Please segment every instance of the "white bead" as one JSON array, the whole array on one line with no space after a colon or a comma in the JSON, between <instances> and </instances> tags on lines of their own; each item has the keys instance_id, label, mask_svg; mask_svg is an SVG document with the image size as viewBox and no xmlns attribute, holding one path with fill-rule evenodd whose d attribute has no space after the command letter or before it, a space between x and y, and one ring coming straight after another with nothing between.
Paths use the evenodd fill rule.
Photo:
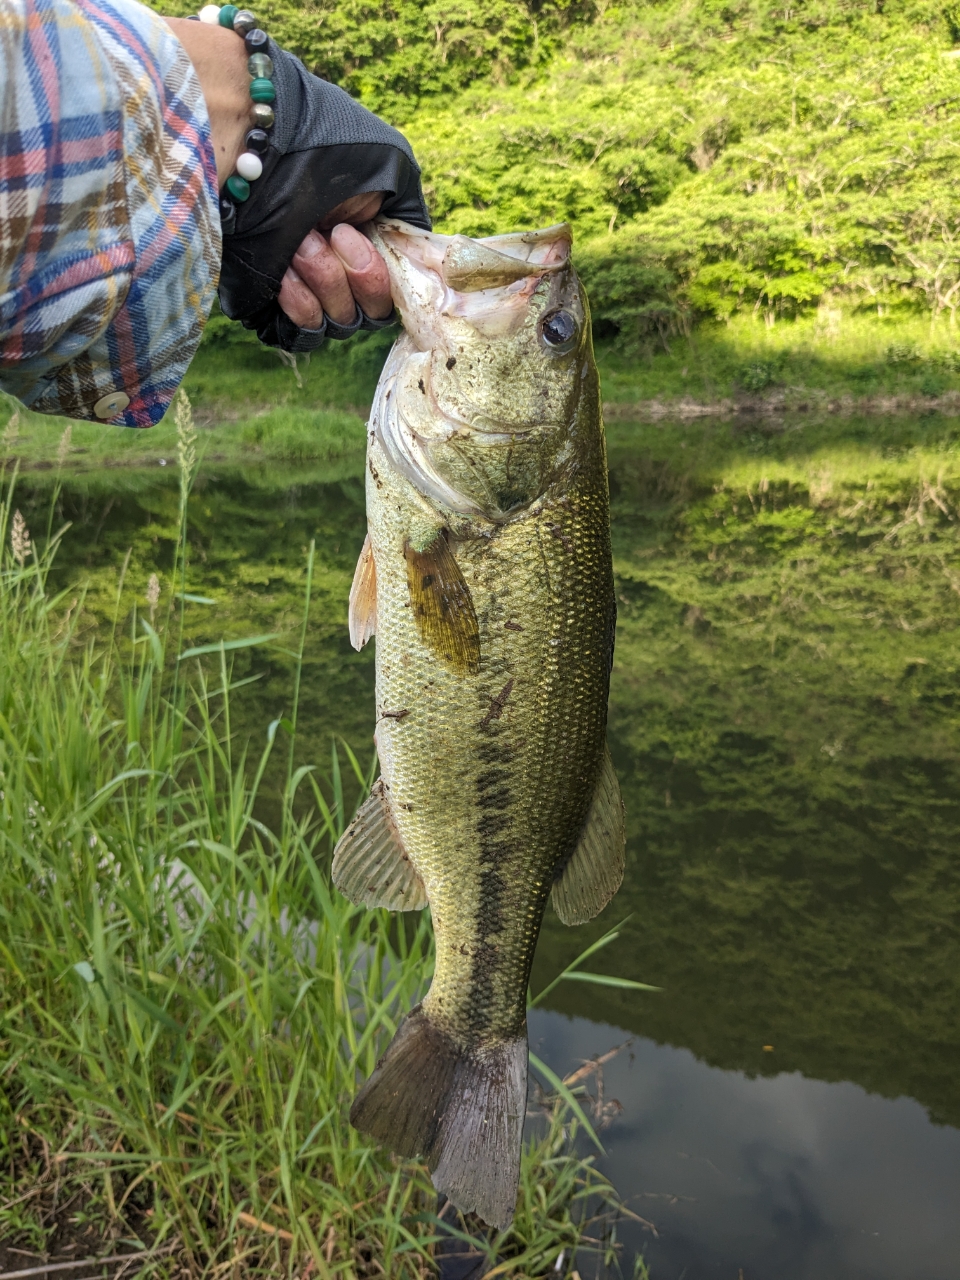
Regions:
<instances>
[{"instance_id":1,"label":"white bead","mask_svg":"<svg viewBox=\"0 0 960 1280\"><path fill-rule=\"evenodd\" d=\"M219 25L220 6L211 4L206 6L201 9L198 16L201 22L211 25Z\"/></svg>"},{"instance_id":2,"label":"white bead","mask_svg":"<svg viewBox=\"0 0 960 1280\"><path fill-rule=\"evenodd\" d=\"M257 180L262 175L263 167L260 157L252 152L245 152L240 155L236 162L236 170L239 175L249 181Z\"/></svg>"}]
</instances>

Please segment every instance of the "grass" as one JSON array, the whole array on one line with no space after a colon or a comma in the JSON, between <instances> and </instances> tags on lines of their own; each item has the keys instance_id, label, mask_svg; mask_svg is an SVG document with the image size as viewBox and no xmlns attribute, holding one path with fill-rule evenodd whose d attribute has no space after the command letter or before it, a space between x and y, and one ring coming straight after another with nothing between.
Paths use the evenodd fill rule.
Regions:
<instances>
[{"instance_id":1,"label":"grass","mask_svg":"<svg viewBox=\"0 0 960 1280\"><path fill-rule=\"evenodd\" d=\"M261 637L182 650L182 603L167 591L165 608L113 619L105 634L81 641L75 625L84 605L75 585L58 595L49 585L60 534L35 537L17 514L14 477L8 476L0 520L0 1111L0 1265L26 1265L14 1248L49 1257L137 1252L136 1275L282 1275L424 1277L442 1229L426 1170L415 1161L395 1161L350 1127L345 1116L358 1080L368 1074L404 1012L423 994L433 961L429 921L355 908L330 889L330 850L373 772L346 748L334 749L326 767L298 762L296 714L307 626L301 628L287 708L251 741L240 741L230 718L236 690L229 657ZM571 1275L579 1251L614 1262L617 1195L576 1146L586 1115L570 1087L558 1081L524 1150L518 1211L511 1230L481 1241L492 1275ZM188 418L180 419L181 531L173 577L185 573L185 515L196 455ZM267 765L281 756L280 794L263 795ZM304 565L304 620L308 616L313 548ZM477 1243L476 1221L458 1226Z\"/></svg>"},{"instance_id":2,"label":"grass","mask_svg":"<svg viewBox=\"0 0 960 1280\"><path fill-rule=\"evenodd\" d=\"M759 316L736 316L727 324L704 324L689 334L653 339L629 348L617 343L598 344L605 401L624 417L653 399L666 409L679 407L683 401L730 408L749 400L782 410L816 408L831 400L930 400L960 392L960 333L943 321L935 325L919 316L879 316L826 306L798 318L769 325Z\"/></svg>"},{"instance_id":3,"label":"grass","mask_svg":"<svg viewBox=\"0 0 960 1280\"><path fill-rule=\"evenodd\" d=\"M362 458L364 443L364 417L345 409L283 404L275 408L247 401L247 418L230 421L225 402L217 402L199 418L205 460L253 468L287 463L302 478L304 464L311 466L305 478L326 476L349 459ZM150 470L175 464L177 453L176 424L170 414L150 430L129 430L106 425L49 418L9 406L3 428L3 454L24 469L45 470L68 464L70 471L102 474L120 470ZM249 379L241 374L234 379L246 385Z\"/></svg>"},{"instance_id":4,"label":"grass","mask_svg":"<svg viewBox=\"0 0 960 1280\"><path fill-rule=\"evenodd\" d=\"M878 316L822 306L818 311L768 327L761 317L737 316L728 324L703 324L691 334L651 338L637 345L607 338L596 343L607 418L631 420L650 412L682 415L692 404L730 414L745 406L779 412L813 410L839 404L869 412L931 407L949 400L954 411L960 406L960 339L950 325L908 315ZM310 361L291 368L251 335L216 316L183 384L194 405L206 460L251 468L286 464L302 479L322 479L362 460L365 421L383 360L397 331L360 335L345 344L330 343ZM19 409L9 400L0 410L4 455L28 469L55 468L61 456L73 472L101 472L116 468L148 470L171 463L176 455L176 427L171 414L149 431L122 430L112 426L47 418Z\"/></svg>"}]
</instances>

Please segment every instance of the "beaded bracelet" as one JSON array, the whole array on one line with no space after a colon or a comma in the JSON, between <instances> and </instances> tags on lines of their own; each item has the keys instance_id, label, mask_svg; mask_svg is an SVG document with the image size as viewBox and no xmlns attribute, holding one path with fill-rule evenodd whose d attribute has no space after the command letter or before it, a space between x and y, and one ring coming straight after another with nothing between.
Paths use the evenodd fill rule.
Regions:
<instances>
[{"instance_id":1,"label":"beaded bracelet","mask_svg":"<svg viewBox=\"0 0 960 1280\"><path fill-rule=\"evenodd\" d=\"M244 203L251 194L250 183L258 179L263 171L262 155L267 151L270 140L267 131L273 127L275 120L273 105L277 96L272 79L274 63L266 52L268 37L258 26L254 14L233 4L218 5L210 4L201 9L198 17L201 22L233 29L243 38L248 57L248 71L251 77L249 89L252 102L252 127L245 136L243 151L236 161L236 171L227 178L224 189L230 195L221 195L220 202L221 225L225 233L230 231L236 215L235 202Z\"/></svg>"}]
</instances>

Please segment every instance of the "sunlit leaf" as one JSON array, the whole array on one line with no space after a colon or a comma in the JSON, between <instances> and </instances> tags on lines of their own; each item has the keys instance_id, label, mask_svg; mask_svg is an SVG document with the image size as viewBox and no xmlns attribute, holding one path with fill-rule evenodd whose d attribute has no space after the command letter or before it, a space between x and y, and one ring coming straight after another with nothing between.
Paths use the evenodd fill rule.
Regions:
<instances>
[{"instance_id":1,"label":"sunlit leaf","mask_svg":"<svg viewBox=\"0 0 960 1280\"><path fill-rule=\"evenodd\" d=\"M596 985L635 990L660 991L664 988L628 979L608 975L579 971L571 971L561 975L562 980L587 982Z\"/></svg>"},{"instance_id":2,"label":"sunlit leaf","mask_svg":"<svg viewBox=\"0 0 960 1280\"><path fill-rule=\"evenodd\" d=\"M190 658L207 654L239 650L265 644L277 639L279 633L272 633L228 641L221 641L214 643L193 647L180 654L177 660L179 662Z\"/></svg>"}]
</instances>

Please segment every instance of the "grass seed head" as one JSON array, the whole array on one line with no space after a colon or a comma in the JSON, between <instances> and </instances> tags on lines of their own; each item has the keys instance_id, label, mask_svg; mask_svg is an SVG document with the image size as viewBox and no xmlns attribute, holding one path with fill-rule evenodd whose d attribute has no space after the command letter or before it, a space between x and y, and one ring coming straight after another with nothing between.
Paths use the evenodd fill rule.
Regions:
<instances>
[{"instance_id":1,"label":"grass seed head","mask_svg":"<svg viewBox=\"0 0 960 1280\"><path fill-rule=\"evenodd\" d=\"M175 414L178 445L178 458L181 471L183 475L192 475L197 459L196 447L197 437L190 401L185 391L181 388L177 396Z\"/></svg>"},{"instance_id":2,"label":"grass seed head","mask_svg":"<svg viewBox=\"0 0 960 1280\"><path fill-rule=\"evenodd\" d=\"M13 557L21 568L31 553L32 547L30 534L19 508L14 514L11 526L11 545Z\"/></svg>"},{"instance_id":3,"label":"grass seed head","mask_svg":"<svg viewBox=\"0 0 960 1280\"><path fill-rule=\"evenodd\" d=\"M15 409L11 415L3 432L2 441L4 452L8 452L16 442L19 434L20 413L19 409Z\"/></svg>"},{"instance_id":4,"label":"grass seed head","mask_svg":"<svg viewBox=\"0 0 960 1280\"><path fill-rule=\"evenodd\" d=\"M150 575L146 592L146 600L149 606L150 612L150 619L152 623L159 600L161 590L159 576L155 572Z\"/></svg>"},{"instance_id":5,"label":"grass seed head","mask_svg":"<svg viewBox=\"0 0 960 1280\"><path fill-rule=\"evenodd\" d=\"M57 454L57 462L59 467L63 466L69 454L71 446L72 429L72 425L68 423L62 434L58 445Z\"/></svg>"}]
</instances>

